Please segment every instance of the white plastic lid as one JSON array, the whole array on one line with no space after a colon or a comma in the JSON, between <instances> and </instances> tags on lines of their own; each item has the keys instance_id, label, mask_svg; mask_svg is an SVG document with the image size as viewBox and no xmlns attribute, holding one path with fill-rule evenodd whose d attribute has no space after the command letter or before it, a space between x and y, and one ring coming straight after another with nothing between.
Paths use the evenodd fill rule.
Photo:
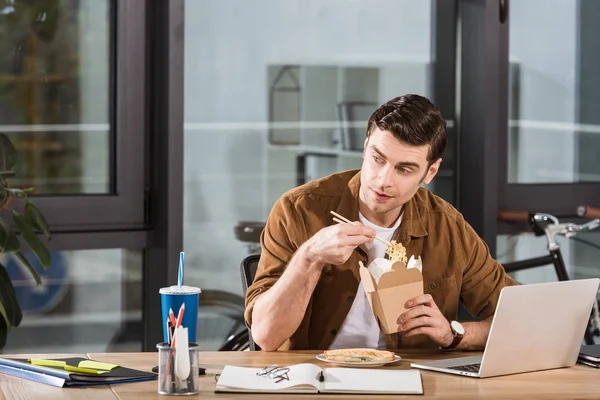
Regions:
<instances>
[{"instance_id":1,"label":"white plastic lid","mask_svg":"<svg viewBox=\"0 0 600 400\"><path fill-rule=\"evenodd\" d=\"M184 286L178 287L180 286L174 285L173 286L161 288L159 291L160 294L175 294L180 295L197 294L201 293L201 289L196 287Z\"/></svg>"}]
</instances>

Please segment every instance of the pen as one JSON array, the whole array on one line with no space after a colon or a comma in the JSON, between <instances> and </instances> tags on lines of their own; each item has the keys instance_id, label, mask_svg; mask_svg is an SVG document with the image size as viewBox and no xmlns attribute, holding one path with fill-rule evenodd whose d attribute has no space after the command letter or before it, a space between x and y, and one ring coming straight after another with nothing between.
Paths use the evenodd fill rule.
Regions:
<instances>
[{"instance_id":1,"label":"pen","mask_svg":"<svg viewBox=\"0 0 600 400\"><path fill-rule=\"evenodd\" d=\"M173 310L170 307L169 312L169 319L172 326L175 326L176 324L176 322Z\"/></svg>"},{"instance_id":2,"label":"pen","mask_svg":"<svg viewBox=\"0 0 600 400\"><path fill-rule=\"evenodd\" d=\"M183 317L185 310L185 303L182 303L182 304L180 308L176 322L175 328L176 328L180 327L183 319ZM173 347L174 349L176 342L176 338L174 337L171 343L171 347Z\"/></svg>"},{"instance_id":3,"label":"pen","mask_svg":"<svg viewBox=\"0 0 600 400\"><path fill-rule=\"evenodd\" d=\"M167 338L169 344L171 340L170 337L170 327L169 329L170 322L168 318L167 319L165 324L166 326Z\"/></svg>"},{"instance_id":4,"label":"pen","mask_svg":"<svg viewBox=\"0 0 600 400\"><path fill-rule=\"evenodd\" d=\"M321 369L319 376L319 380L320 382L324 382L324 373Z\"/></svg>"}]
</instances>

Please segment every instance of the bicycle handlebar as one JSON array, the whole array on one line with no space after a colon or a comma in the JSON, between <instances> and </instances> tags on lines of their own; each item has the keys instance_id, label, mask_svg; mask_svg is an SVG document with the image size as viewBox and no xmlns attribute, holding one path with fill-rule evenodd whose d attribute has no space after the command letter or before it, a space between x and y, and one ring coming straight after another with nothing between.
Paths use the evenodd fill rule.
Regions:
<instances>
[{"instance_id":1,"label":"bicycle handlebar","mask_svg":"<svg viewBox=\"0 0 600 400\"><path fill-rule=\"evenodd\" d=\"M593 219L596 218L600 218L600 209L592 207L586 206L579 206L577 210L577 214L581 217Z\"/></svg>"},{"instance_id":2,"label":"bicycle handlebar","mask_svg":"<svg viewBox=\"0 0 600 400\"><path fill-rule=\"evenodd\" d=\"M529 213L525 211L500 210L497 215L498 219L503 221L510 222L527 222L529 219Z\"/></svg>"}]
</instances>

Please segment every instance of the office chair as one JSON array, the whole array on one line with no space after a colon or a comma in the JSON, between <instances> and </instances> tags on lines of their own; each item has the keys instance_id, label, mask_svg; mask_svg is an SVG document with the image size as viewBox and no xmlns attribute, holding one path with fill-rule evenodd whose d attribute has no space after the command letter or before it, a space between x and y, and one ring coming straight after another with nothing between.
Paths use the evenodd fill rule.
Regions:
<instances>
[{"instance_id":1,"label":"office chair","mask_svg":"<svg viewBox=\"0 0 600 400\"><path fill-rule=\"evenodd\" d=\"M257 271L258 265L260 258L260 254L255 254L245 257L242 261L240 267L243 291L244 297L248 288L252 283L255 277ZM248 337L249 347L251 351L261 350L259 346L255 344L253 340L250 332L248 330Z\"/></svg>"},{"instance_id":2,"label":"office chair","mask_svg":"<svg viewBox=\"0 0 600 400\"><path fill-rule=\"evenodd\" d=\"M219 348L219 351L240 351L248 349L252 351L261 350L259 346L255 344L248 329L243 329L227 339L225 343ZM244 297L249 286L253 281L257 271L260 255L256 254L252 254L244 258L241 263L240 268L241 278Z\"/></svg>"}]
</instances>

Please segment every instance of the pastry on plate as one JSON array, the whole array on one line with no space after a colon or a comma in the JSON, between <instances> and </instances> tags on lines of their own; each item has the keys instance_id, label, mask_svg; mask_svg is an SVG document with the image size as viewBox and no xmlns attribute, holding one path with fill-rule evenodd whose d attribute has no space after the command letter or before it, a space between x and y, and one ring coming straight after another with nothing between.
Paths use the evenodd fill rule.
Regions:
<instances>
[{"instance_id":1,"label":"pastry on plate","mask_svg":"<svg viewBox=\"0 0 600 400\"><path fill-rule=\"evenodd\" d=\"M339 362L353 362L357 363L364 362L378 362L395 361L395 354L392 352L384 350L379 350L364 348L355 348L353 349L344 349L328 350L324 351L324 356L327 360Z\"/></svg>"}]
</instances>

